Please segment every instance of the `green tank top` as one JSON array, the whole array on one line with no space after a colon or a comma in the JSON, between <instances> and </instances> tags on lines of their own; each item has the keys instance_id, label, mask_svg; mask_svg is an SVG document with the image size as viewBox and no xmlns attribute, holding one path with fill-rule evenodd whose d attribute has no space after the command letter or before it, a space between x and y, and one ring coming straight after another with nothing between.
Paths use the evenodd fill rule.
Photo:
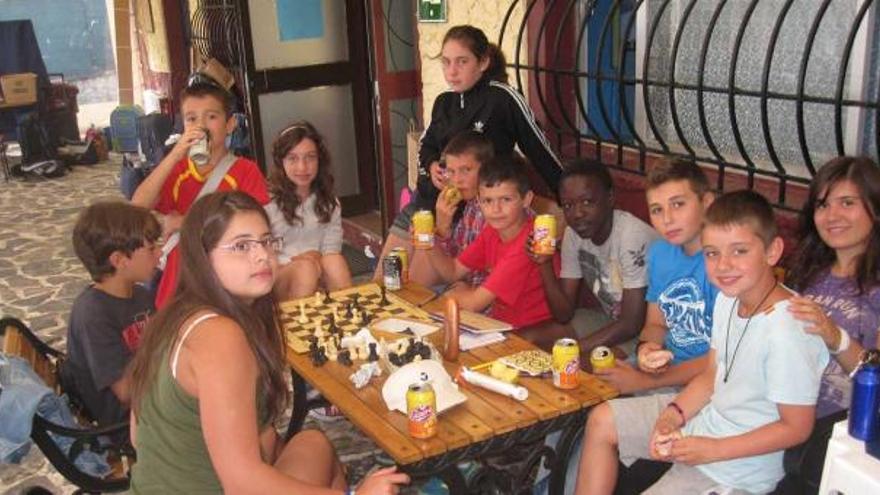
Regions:
<instances>
[{"instance_id":1,"label":"green tank top","mask_svg":"<svg viewBox=\"0 0 880 495\"><path fill-rule=\"evenodd\" d=\"M137 461L132 468L131 493L138 494L207 493L222 493L222 486L211 462L201 427L198 400L186 392L172 375L169 363L170 344L161 355L163 365L157 370L155 382L143 398L137 425L136 436ZM258 418L261 428L269 423L257 387Z\"/></svg>"}]
</instances>

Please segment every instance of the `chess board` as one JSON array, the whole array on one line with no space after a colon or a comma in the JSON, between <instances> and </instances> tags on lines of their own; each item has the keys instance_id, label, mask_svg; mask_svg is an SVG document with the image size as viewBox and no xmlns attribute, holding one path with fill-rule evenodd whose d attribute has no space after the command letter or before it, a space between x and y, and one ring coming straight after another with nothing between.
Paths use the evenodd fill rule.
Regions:
<instances>
[{"instance_id":1,"label":"chess board","mask_svg":"<svg viewBox=\"0 0 880 495\"><path fill-rule=\"evenodd\" d=\"M374 282L330 293L328 298L324 295L320 304L316 305L314 295L280 303L280 324L286 333L287 343L296 353L303 354L309 351L309 337L315 333L315 319L322 319L325 331L333 319L333 308L335 304L340 318L336 326L347 336L357 332L361 328L365 326L364 322L357 324L346 317L346 307L357 299L357 306L366 313L370 321L375 322L381 319L395 317L431 322L430 315L425 311L407 302L390 291L385 292L387 303L383 304L381 288ZM302 314L300 303L302 303L306 319L305 323L299 322Z\"/></svg>"}]
</instances>

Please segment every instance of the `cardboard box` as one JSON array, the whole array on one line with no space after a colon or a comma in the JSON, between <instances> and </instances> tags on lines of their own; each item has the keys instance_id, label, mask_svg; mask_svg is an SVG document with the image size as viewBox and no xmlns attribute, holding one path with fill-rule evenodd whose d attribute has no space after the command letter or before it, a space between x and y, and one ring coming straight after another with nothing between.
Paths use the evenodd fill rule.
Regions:
<instances>
[{"instance_id":1,"label":"cardboard box","mask_svg":"<svg viewBox=\"0 0 880 495\"><path fill-rule=\"evenodd\" d=\"M21 73L19 74L10 74L0 76L0 89L2 89L3 101L4 105L23 105L37 102L37 91L36 89L37 75L33 73Z\"/></svg>"}]
</instances>

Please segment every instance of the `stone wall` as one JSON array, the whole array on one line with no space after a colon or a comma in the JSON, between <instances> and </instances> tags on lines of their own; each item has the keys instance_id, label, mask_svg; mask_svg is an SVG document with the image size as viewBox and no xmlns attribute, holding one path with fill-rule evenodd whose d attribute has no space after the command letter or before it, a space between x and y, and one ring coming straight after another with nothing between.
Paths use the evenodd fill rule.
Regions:
<instances>
[{"instance_id":1,"label":"stone wall","mask_svg":"<svg viewBox=\"0 0 880 495\"><path fill-rule=\"evenodd\" d=\"M439 58L443 36L450 27L461 24L470 24L480 28L485 32L490 41L497 42L505 15L511 4L511 0L448 0L447 23L418 23L419 50L421 61L421 70L423 109L423 122L429 122L433 103L436 96L448 88L443 77L441 64ZM508 23L502 48L510 63L515 51L515 41L517 30L523 17L525 2L519 2ZM513 71L509 71L512 81L515 77ZM520 62L525 64L526 60L521 58ZM523 52L522 57L527 56Z\"/></svg>"}]
</instances>

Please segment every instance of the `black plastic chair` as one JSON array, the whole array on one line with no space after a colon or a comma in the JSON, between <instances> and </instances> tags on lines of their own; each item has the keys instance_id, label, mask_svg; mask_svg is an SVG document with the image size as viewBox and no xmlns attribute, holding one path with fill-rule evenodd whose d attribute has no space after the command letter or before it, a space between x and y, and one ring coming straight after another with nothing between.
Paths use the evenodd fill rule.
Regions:
<instances>
[{"instance_id":1,"label":"black plastic chair","mask_svg":"<svg viewBox=\"0 0 880 495\"><path fill-rule=\"evenodd\" d=\"M129 487L129 465L135 461L135 451L128 439L129 423L125 422L99 427L94 424L88 411L73 388L66 384L61 369L66 356L43 341L17 318L0 318L0 335L3 339L3 350L6 354L20 357L27 361L50 388L58 394L67 394L76 417L80 418L81 429L75 429L53 423L37 415L33 419L31 438L59 473L79 489L74 493L101 493L126 491ZM107 453L113 472L106 478L95 477L80 470L74 463L81 452ZM67 437L74 441L66 454L51 437L50 433L58 437Z\"/></svg>"}]
</instances>

